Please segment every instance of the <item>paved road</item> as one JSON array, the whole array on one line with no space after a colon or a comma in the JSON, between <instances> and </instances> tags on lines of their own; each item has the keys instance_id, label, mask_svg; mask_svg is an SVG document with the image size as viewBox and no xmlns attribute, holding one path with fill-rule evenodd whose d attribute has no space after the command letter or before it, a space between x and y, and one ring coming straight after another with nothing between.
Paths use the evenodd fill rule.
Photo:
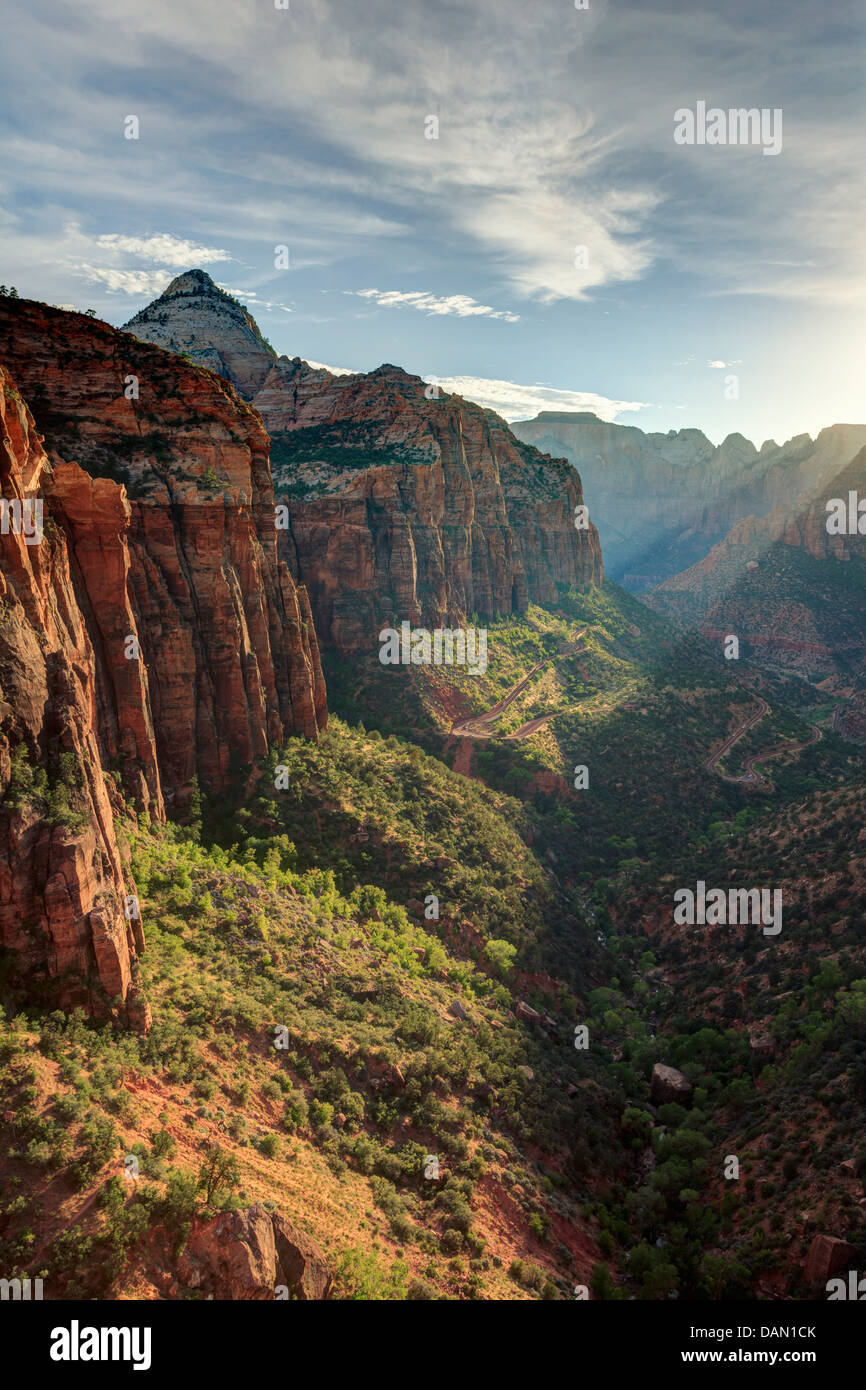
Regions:
<instances>
[{"instance_id":1,"label":"paved road","mask_svg":"<svg viewBox=\"0 0 866 1390\"><path fill-rule=\"evenodd\" d=\"M717 751L708 758L704 765L708 772L716 772L717 765L734 745L770 711L770 706L760 697L755 697L759 699L760 709L730 734ZM728 777L724 774L719 773L725 780L732 781L752 780L748 777Z\"/></svg>"},{"instance_id":2,"label":"paved road","mask_svg":"<svg viewBox=\"0 0 866 1390\"><path fill-rule=\"evenodd\" d=\"M547 657L534 665L526 676L521 679L506 695L486 712L455 722L451 730L452 735L474 738L492 738L497 736L494 725L502 714L526 688L544 666L555 658ZM529 737L555 715L548 714L531 720L503 737L512 741L522 740ZM579 650L579 640L587 629L582 629L565 651L572 656Z\"/></svg>"},{"instance_id":3,"label":"paved road","mask_svg":"<svg viewBox=\"0 0 866 1390\"><path fill-rule=\"evenodd\" d=\"M718 771L718 764L736 743L770 711L770 706L761 697L757 697L761 708L730 735L716 752L707 759L704 765L707 771L716 772L724 780L730 783L749 784L766 784L767 779L755 770L756 764L764 763L785 753L797 753L810 746L822 736L818 727L813 728L812 736L803 743L793 745L788 743L780 744L763 753L751 755L746 761L744 774L737 776L731 776Z\"/></svg>"}]
</instances>

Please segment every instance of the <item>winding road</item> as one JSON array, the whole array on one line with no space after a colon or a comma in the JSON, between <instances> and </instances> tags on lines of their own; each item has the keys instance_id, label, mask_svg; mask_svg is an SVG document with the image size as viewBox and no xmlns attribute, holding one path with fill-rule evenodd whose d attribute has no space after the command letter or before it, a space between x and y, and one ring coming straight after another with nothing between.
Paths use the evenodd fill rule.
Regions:
<instances>
[{"instance_id":1,"label":"winding road","mask_svg":"<svg viewBox=\"0 0 866 1390\"><path fill-rule=\"evenodd\" d=\"M821 730L813 726L812 735L808 740L799 744L780 744L765 752L748 756L745 765L745 772L738 776L731 776L718 770L718 764L736 743L758 723L770 710L770 706L762 697L756 696L760 705L759 710L735 730L723 743L718 750L705 761L705 769L709 772L715 772L724 780L730 783L761 785L767 785L767 779L755 770L755 766L787 753L799 753L822 737Z\"/></svg>"},{"instance_id":2,"label":"winding road","mask_svg":"<svg viewBox=\"0 0 866 1390\"><path fill-rule=\"evenodd\" d=\"M504 712L520 695L543 667L556 658L546 657L534 665L528 673L499 701L484 713L459 720L452 725L451 734L462 737L483 739L497 737L496 730L493 726ZM498 736L511 741L521 741L529 737L542 727L560 711L554 712L533 718L508 734ZM574 655L579 649L578 644L586 629L582 629L560 655Z\"/></svg>"}]
</instances>

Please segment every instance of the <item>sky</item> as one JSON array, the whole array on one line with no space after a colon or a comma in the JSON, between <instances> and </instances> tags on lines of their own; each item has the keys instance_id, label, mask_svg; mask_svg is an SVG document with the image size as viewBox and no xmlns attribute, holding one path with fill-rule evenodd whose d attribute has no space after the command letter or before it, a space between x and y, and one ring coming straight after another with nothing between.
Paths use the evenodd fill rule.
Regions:
<instances>
[{"instance_id":1,"label":"sky","mask_svg":"<svg viewBox=\"0 0 866 1390\"><path fill-rule=\"evenodd\" d=\"M863 135L866 115L866 9L859 0L591 1L581 10L570 0L158 0L126 7L113 0L30 0L6 11L0 147L0 278L25 296L84 309L121 326L183 270L198 266L247 304L276 351L353 371L392 362L518 420L544 409L588 410L648 430L701 428L715 443L737 431L759 444L866 418L863 363L866 274ZM757 108L783 137L775 154L763 143L677 143L678 112L700 108Z\"/></svg>"}]
</instances>

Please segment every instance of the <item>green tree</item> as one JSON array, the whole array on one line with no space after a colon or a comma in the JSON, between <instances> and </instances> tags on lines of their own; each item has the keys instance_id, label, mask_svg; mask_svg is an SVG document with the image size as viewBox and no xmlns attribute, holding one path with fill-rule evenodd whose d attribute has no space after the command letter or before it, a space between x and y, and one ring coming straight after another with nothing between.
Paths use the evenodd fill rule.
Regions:
<instances>
[{"instance_id":1,"label":"green tree","mask_svg":"<svg viewBox=\"0 0 866 1390\"><path fill-rule=\"evenodd\" d=\"M512 969L517 952L517 948L509 942L503 939L489 939L485 946L485 953L488 959L500 975L506 976Z\"/></svg>"},{"instance_id":2,"label":"green tree","mask_svg":"<svg viewBox=\"0 0 866 1390\"><path fill-rule=\"evenodd\" d=\"M204 1192L204 1201L206 1206L225 1191L230 1194L240 1183L240 1171L236 1158L222 1149L220 1145L214 1145L207 1154L200 1169L197 1182L197 1189Z\"/></svg>"}]
</instances>

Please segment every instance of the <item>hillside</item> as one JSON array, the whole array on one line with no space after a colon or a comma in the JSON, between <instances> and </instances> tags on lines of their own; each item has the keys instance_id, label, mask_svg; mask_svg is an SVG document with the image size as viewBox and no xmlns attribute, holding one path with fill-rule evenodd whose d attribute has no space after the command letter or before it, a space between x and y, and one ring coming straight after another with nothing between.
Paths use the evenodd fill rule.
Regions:
<instances>
[{"instance_id":1,"label":"hillside","mask_svg":"<svg viewBox=\"0 0 866 1390\"><path fill-rule=\"evenodd\" d=\"M751 517L739 523L700 563L667 581L645 598L653 608L713 639L729 632L738 634L752 660L766 669L795 673L817 686L834 709L837 730L862 737L866 639L866 562L860 536L829 533L827 503L830 498L843 498L847 512L849 491L866 496L866 450L862 450L849 465L828 481L820 497L796 515L779 506L765 519Z\"/></svg>"}]
</instances>

